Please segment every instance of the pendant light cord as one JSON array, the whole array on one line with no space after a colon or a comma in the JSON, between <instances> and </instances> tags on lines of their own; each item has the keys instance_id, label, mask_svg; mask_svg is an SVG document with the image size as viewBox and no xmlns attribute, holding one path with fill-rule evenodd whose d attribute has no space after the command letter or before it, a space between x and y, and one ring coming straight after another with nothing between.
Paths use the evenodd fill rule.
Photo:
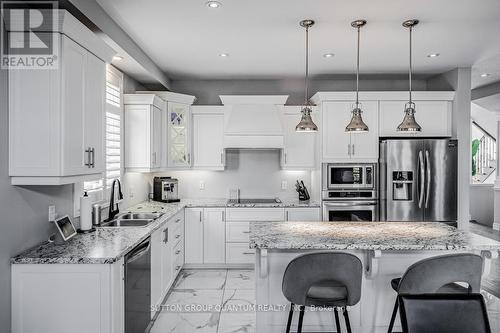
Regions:
<instances>
[{"instance_id":1,"label":"pendant light cord","mask_svg":"<svg viewBox=\"0 0 500 333\"><path fill-rule=\"evenodd\" d=\"M309 53L309 41L308 34L309 26L307 26L306 29L306 36L305 40L306 46L305 65L305 96L304 103L305 101L305 106L308 106L309 105L308 98L308 79L309 67L308 63Z\"/></svg>"},{"instance_id":2,"label":"pendant light cord","mask_svg":"<svg viewBox=\"0 0 500 333\"><path fill-rule=\"evenodd\" d=\"M360 56L360 28L358 25L357 30L357 63L356 82L356 108L360 107L359 106L359 76Z\"/></svg>"},{"instance_id":3,"label":"pendant light cord","mask_svg":"<svg viewBox=\"0 0 500 333\"><path fill-rule=\"evenodd\" d=\"M409 44L410 48L409 53L409 95L409 102L411 105L412 101L412 31L413 27L411 25L409 28L410 39L409 37Z\"/></svg>"}]
</instances>

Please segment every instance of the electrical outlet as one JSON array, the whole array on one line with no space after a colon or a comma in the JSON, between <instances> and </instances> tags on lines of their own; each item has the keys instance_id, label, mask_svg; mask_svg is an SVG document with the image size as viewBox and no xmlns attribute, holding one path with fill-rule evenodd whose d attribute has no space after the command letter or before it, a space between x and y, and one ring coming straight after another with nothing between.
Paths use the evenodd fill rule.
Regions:
<instances>
[{"instance_id":1,"label":"electrical outlet","mask_svg":"<svg viewBox=\"0 0 500 333\"><path fill-rule=\"evenodd\" d=\"M286 190L288 186L287 182L286 180L282 180L281 184L281 188L282 190Z\"/></svg>"},{"instance_id":2,"label":"electrical outlet","mask_svg":"<svg viewBox=\"0 0 500 333\"><path fill-rule=\"evenodd\" d=\"M133 187L130 187L129 190L129 198L133 198L134 196L134 191Z\"/></svg>"},{"instance_id":3,"label":"electrical outlet","mask_svg":"<svg viewBox=\"0 0 500 333\"><path fill-rule=\"evenodd\" d=\"M200 190L204 190L205 188L205 183L203 180L199 182L199 188Z\"/></svg>"},{"instance_id":4,"label":"electrical outlet","mask_svg":"<svg viewBox=\"0 0 500 333\"><path fill-rule=\"evenodd\" d=\"M56 217L56 206L54 205L50 205L48 209L48 221L50 222L55 221Z\"/></svg>"}]
</instances>

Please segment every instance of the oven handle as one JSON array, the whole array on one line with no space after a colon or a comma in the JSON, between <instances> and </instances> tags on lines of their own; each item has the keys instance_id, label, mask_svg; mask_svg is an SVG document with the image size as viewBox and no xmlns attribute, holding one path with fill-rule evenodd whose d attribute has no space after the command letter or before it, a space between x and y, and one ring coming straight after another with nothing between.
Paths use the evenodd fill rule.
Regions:
<instances>
[{"instance_id":1,"label":"oven handle","mask_svg":"<svg viewBox=\"0 0 500 333\"><path fill-rule=\"evenodd\" d=\"M326 202L322 203L326 206L337 207L362 206L373 206L377 205L377 202L371 201L352 201L348 202Z\"/></svg>"}]
</instances>

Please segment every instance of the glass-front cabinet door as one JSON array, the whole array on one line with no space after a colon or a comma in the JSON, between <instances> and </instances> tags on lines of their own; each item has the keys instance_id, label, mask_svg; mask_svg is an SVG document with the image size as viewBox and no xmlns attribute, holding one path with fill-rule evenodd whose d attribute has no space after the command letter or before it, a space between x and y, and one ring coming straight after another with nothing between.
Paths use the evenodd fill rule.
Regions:
<instances>
[{"instance_id":1,"label":"glass-front cabinet door","mask_svg":"<svg viewBox=\"0 0 500 333\"><path fill-rule=\"evenodd\" d=\"M168 167L179 168L183 168L190 167L191 163L191 145L190 134L191 116L190 105L172 102L168 102L168 134L167 143Z\"/></svg>"}]
</instances>

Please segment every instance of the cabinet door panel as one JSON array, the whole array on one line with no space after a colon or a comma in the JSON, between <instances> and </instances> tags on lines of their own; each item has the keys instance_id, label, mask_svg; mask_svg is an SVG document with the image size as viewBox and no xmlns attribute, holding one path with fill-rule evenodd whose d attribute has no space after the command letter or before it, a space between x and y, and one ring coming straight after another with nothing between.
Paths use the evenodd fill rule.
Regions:
<instances>
[{"instance_id":1,"label":"cabinet door panel","mask_svg":"<svg viewBox=\"0 0 500 333\"><path fill-rule=\"evenodd\" d=\"M191 164L190 137L190 124L191 120L190 105L172 102L168 102L168 144L169 148L168 151L168 161L169 167L189 167Z\"/></svg>"},{"instance_id":2,"label":"cabinet door panel","mask_svg":"<svg viewBox=\"0 0 500 333\"><path fill-rule=\"evenodd\" d=\"M92 173L91 168L84 165L89 162L89 157L85 150L90 147L85 147L84 129L85 117L84 107L85 103L84 93L85 91L85 72L87 59L87 51L67 37L63 37L62 44L62 50L63 58L61 63L62 69L62 101L63 131L63 165L64 175L72 175Z\"/></svg>"},{"instance_id":3,"label":"cabinet door panel","mask_svg":"<svg viewBox=\"0 0 500 333\"><path fill-rule=\"evenodd\" d=\"M351 141L349 133L345 132L345 128L351 117L351 108L352 102L325 102L323 105L321 127L320 131L322 132L322 147L323 161L333 160L350 160L349 147Z\"/></svg>"},{"instance_id":4,"label":"cabinet door panel","mask_svg":"<svg viewBox=\"0 0 500 333\"><path fill-rule=\"evenodd\" d=\"M154 232L151 236L151 306L160 305L162 298L163 293L162 284L162 263L163 239L163 228ZM151 313L154 315L154 312Z\"/></svg>"},{"instance_id":5,"label":"cabinet door panel","mask_svg":"<svg viewBox=\"0 0 500 333\"><path fill-rule=\"evenodd\" d=\"M91 147L94 149L93 158L94 165L92 173L103 172L105 167L104 154L104 110L105 76L106 70L104 62L88 52L87 57L87 65L85 73L85 96L84 125L85 147Z\"/></svg>"},{"instance_id":6,"label":"cabinet door panel","mask_svg":"<svg viewBox=\"0 0 500 333\"><path fill-rule=\"evenodd\" d=\"M159 168L161 165L161 142L162 122L161 124L162 116L162 111L158 108L152 105L152 117L151 115L152 123L151 125L152 129L152 139L151 137L152 146L151 153L152 151L151 162L152 168Z\"/></svg>"},{"instance_id":7,"label":"cabinet door panel","mask_svg":"<svg viewBox=\"0 0 500 333\"><path fill-rule=\"evenodd\" d=\"M369 131L365 133L351 133L351 159L373 160L378 158L378 111L378 101L362 101L362 108L363 111L362 116L363 120L369 128Z\"/></svg>"},{"instance_id":8,"label":"cabinet door panel","mask_svg":"<svg viewBox=\"0 0 500 333\"><path fill-rule=\"evenodd\" d=\"M447 137L451 136L451 117L452 103L449 101L416 101L416 111L415 118L422 128L421 132L413 134L410 136L431 137ZM405 105L406 101L380 101L380 136L409 136L409 134L404 132L397 132L396 129L403 119Z\"/></svg>"},{"instance_id":9,"label":"cabinet door panel","mask_svg":"<svg viewBox=\"0 0 500 333\"><path fill-rule=\"evenodd\" d=\"M299 133L294 130L301 117L300 111L301 107L285 107L286 109L293 108L295 112L290 114L289 113L285 114L284 119L285 148L283 150L282 160L281 163L283 168L314 168L315 164L316 140L317 133ZM315 112L313 112L313 120L316 121Z\"/></svg>"},{"instance_id":10,"label":"cabinet door panel","mask_svg":"<svg viewBox=\"0 0 500 333\"><path fill-rule=\"evenodd\" d=\"M204 236L203 251L204 263L225 263L225 220L224 222L225 209L217 208L204 208Z\"/></svg>"},{"instance_id":11,"label":"cabinet door panel","mask_svg":"<svg viewBox=\"0 0 500 333\"><path fill-rule=\"evenodd\" d=\"M165 293L171 284L173 279L173 274L172 265L173 258L172 254L175 243L175 240L172 234L172 228L170 225L163 228L162 230L164 230L162 248L162 269L161 282L162 292Z\"/></svg>"},{"instance_id":12,"label":"cabinet door panel","mask_svg":"<svg viewBox=\"0 0 500 333\"><path fill-rule=\"evenodd\" d=\"M224 118L224 114L194 114L193 117L193 167L196 168L215 168L222 169L224 165L223 134Z\"/></svg>"},{"instance_id":13,"label":"cabinet door panel","mask_svg":"<svg viewBox=\"0 0 500 333\"><path fill-rule=\"evenodd\" d=\"M188 264L199 264L203 263L203 209L193 208L186 208L185 211L185 257L185 262Z\"/></svg>"}]
</instances>

